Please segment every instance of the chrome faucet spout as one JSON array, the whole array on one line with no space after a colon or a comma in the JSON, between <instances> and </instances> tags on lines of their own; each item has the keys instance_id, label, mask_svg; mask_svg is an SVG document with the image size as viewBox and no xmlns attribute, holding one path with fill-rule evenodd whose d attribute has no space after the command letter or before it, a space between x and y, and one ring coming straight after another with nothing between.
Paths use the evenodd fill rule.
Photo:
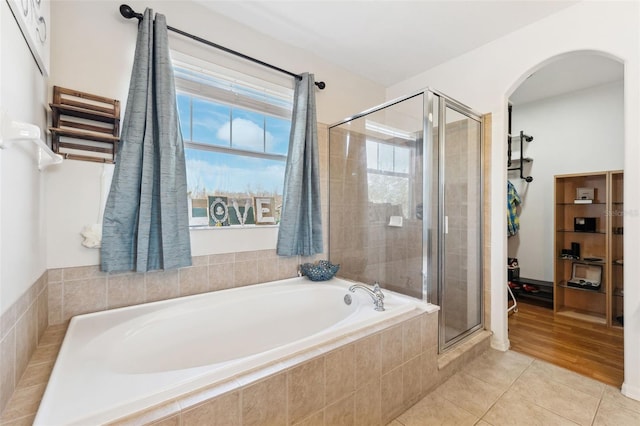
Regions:
<instances>
[{"instance_id":1,"label":"chrome faucet spout","mask_svg":"<svg viewBox=\"0 0 640 426\"><path fill-rule=\"evenodd\" d=\"M384 300L384 295L380 289L379 285L376 284L373 290L366 286L361 284L355 284L349 287L349 292L355 292L357 288L363 290L371 296L374 303L375 309L377 311L385 311L384 305L383 298Z\"/></svg>"}]
</instances>

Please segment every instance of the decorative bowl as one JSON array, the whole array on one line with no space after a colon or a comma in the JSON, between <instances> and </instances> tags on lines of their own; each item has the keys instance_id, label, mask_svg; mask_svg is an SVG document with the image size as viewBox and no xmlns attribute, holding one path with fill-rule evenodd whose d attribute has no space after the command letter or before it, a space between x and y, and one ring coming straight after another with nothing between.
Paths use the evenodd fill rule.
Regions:
<instances>
[{"instance_id":1,"label":"decorative bowl","mask_svg":"<svg viewBox=\"0 0 640 426\"><path fill-rule=\"evenodd\" d=\"M336 274L340 267L340 264L332 264L328 261L324 260L320 260L315 263L305 263L300 265L300 269L303 275L313 281L325 281L331 279Z\"/></svg>"}]
</instances>

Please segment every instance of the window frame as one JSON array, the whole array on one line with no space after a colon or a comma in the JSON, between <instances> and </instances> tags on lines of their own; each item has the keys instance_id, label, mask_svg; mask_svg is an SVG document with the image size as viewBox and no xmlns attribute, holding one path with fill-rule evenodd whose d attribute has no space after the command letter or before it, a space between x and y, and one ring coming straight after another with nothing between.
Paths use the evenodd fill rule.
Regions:
<instances>
[{"instance_id":1,"label":"window frame","mask_svg":"<svg viewBox=\"0 0 640 426\"><path fill-rule=\"evenodd\" d=\"M176 93L176 98L183 96L189 98L188 137L183 136L184 148L193 150L231 155L241 158L254 158L286 164L289 148L288 133L286 153L268 152L269 142L267 138L269 117L284 120L291 126L294 98L294 87L287 87L241 73L195 58L176 52L172 52L172 63ZM229 125L231 126L228 146L191 140L193 135L194 98L229 107ZM234 110L260 114L262 118L262 151L233 147L233 121L239 117L234 115ZM280 225L233 225L218 227L191 224L189 229L218 229L278 227ZM222 85L217 87L206 84L205 80L208 76L223 80ZM206 191L206 196L215 195L216 189ZM195 76L194 81L180 76L182 75ZM247 198L261 195L246 193ZM197 81L198 73L203 75L202 81ZM282 198L283 182L278 196ZM264 100L259 99L260 93L264 93ZM182 73L185 69L189 73ZM275 100L271 104L268 100Z\"/></svg>"}]
</instances>

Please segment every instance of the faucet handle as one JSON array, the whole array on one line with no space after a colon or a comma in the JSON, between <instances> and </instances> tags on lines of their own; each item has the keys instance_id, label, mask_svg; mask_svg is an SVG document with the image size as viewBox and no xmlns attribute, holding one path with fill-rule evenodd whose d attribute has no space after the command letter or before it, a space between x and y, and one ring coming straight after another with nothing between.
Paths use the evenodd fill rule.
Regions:
<instances>
[{"instance_id":1,"label":"faucet handle","mask_svg":"<svg viewBox=\"0 0 640 426\"><path fill-rule=\"evenodd\" d=\"M376 281L373 286L373 290L375 294L382 299L384 299L384 295L378 282Z\"/></svg>"}]
</instances>

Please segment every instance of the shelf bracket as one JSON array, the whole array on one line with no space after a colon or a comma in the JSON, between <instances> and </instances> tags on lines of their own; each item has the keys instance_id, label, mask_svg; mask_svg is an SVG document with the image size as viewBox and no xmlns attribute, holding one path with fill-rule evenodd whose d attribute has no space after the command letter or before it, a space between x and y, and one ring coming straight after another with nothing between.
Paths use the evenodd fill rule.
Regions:
<instances>
[{"instance_id":1,"label":"shelf bracket","mask_svg":"<svg viewBox=\"0 0 640 426\"><path fill-rule=\"evenodd\" d=\"M522 130L518 136L514 136L508 135L508 154L507 152L508 161L507 165L508 167L507 171L519 171L520 177L522 179L529 183L533 181L533 177L529 176L524 176L523 170L525 162L529 162L532 160L524 157L524 141L529 142L533 141L533 136L526 135ZM520 159L514 159L513 161L519 161L518 167L511 167L512 163L512 140L518 138L519 138L520 144Z\"/></svg>"},{"instance_id":2,"label":"shelf bracket","mask_svg":"<svg viewBox=\"0 0 640 426\"><path fill-rule=\"evenodd\" d=\"M7 114L0 112L0 149L6 148L15 142L20 141L32 141L38 148L38 169L41 171L51 165L59 164L63 161L63 157L53 152L41 139L41 133L40 128L33 124L15 121L9 118Z\"/></svg>"}]
</instances>

